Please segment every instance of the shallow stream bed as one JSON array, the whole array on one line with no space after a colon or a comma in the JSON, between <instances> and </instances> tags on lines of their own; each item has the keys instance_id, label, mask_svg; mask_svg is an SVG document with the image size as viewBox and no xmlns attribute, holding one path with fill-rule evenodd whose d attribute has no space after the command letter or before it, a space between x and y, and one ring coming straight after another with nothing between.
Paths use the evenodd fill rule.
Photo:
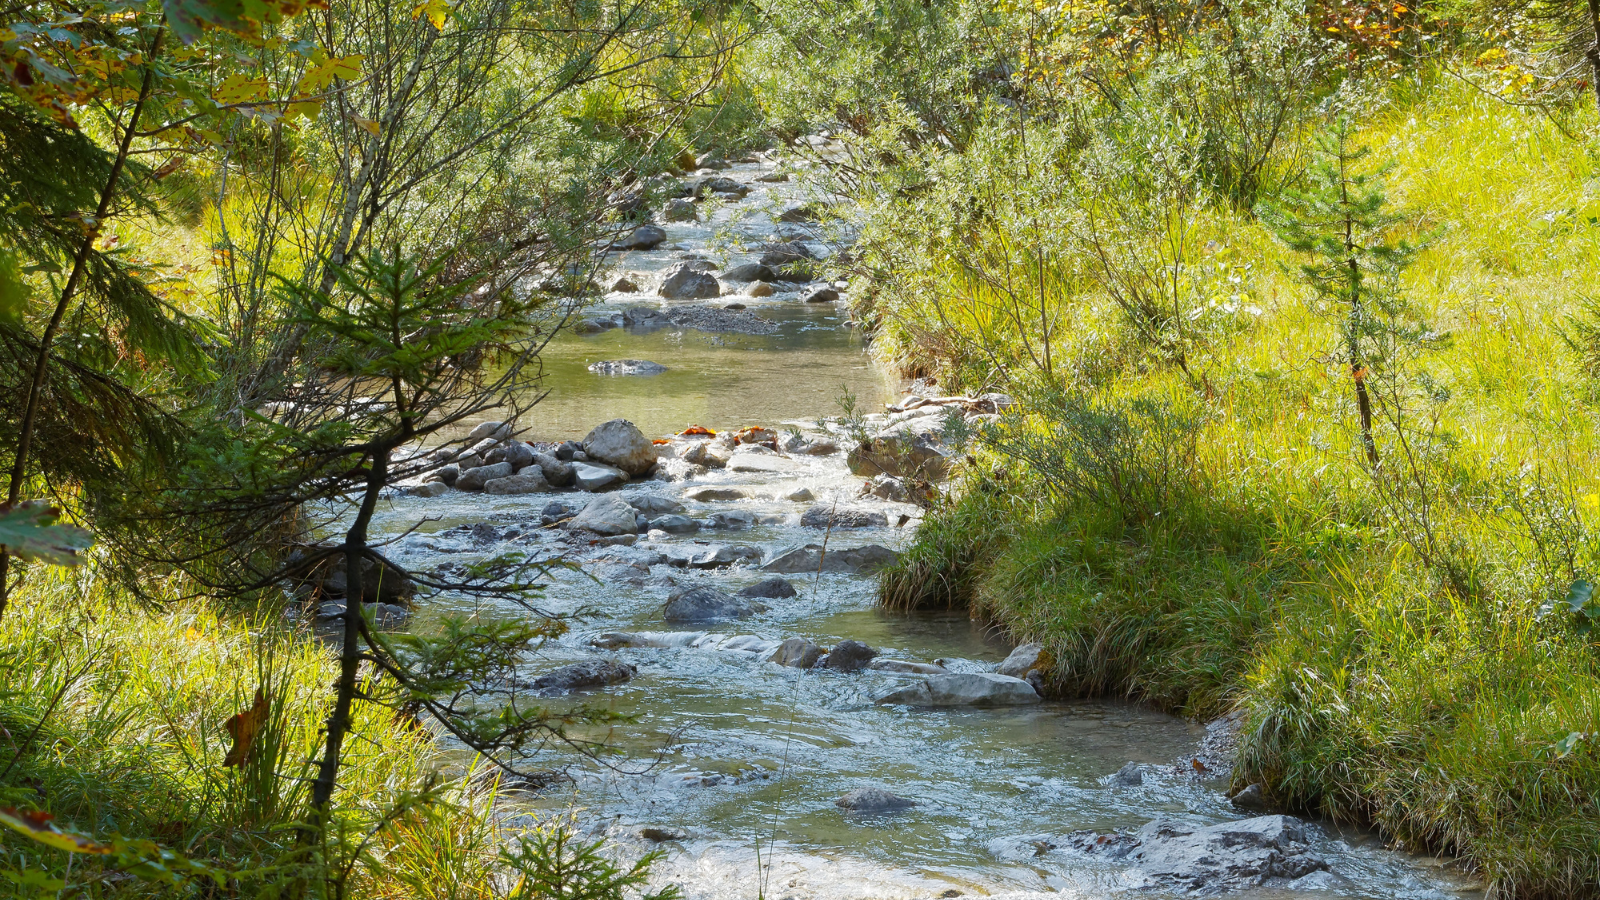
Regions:
<instances>
[{"instance_id":1,"label":"shallow stream bed","mask_svg":"<svg viewBox=\"0 0 1600 900\"><path fill-rule=\"evenodd\" d=\"M917 709L872 702L908 676L792 669L727 651L634 648L611 654L639 668L633 680L576 698L637 717L609 736L622 755L606 765L554 748L538 764L569 766L573 781L513 801L535 814L570 813L586 831L611 836L626 853L658 846L640 834L647 827L668 833L657 880L681 883L688 898L913 898L963 895L1034 897L1185 896L1179 888L1143 888L1126 863L1060 847L1062 834L1136 829L1160 815L1203 826L1243 818L1221 792L1227 785L1195 774L1190 764L1205 726L1114 702L1057 702L1003 709ZM764 335L621 327L559 339L545 359L552 393L528 421L534 441L578 438L602 420L628 417L653 436L694 423L715 428L814 420L833 413L845 387L869 409L881 409L892 384L872 368L842 304L802 304L787 290L772 299L729 297L698 301L712 307L736 301L778 325ZM777 457L767 472L715 471L685 482L634 481L620 490L626 498L652 493L682 501L692 517L745 512L762 525L642 539L634 547L576 547L584 571L559 575L543 602L553 612L580 614L572 630L526 666L528 676L605 653L589 643L598 633L682 630L664 623L661 609L671 589L703 582L732 591L765 577L752 565L696 572L655 561L657 555L735 543L756 546L766 560L803 543L901 548L914 536L915 509L858 497L862 481L835 455ZM800 593L748 619L708 629L775 639L803 636L827 647L844 638L865 642L889 657L975 670L1003 659L1012 647L959 614L893 616L877 611L871 575L790 575ZM387 550L407 568L423 568L515 550L543 552L575 548L559 530L541 527L538 515L552 495L495 496L453 491L439 498L396 495L381 509L374 530L392 537L421 525ZM1434 861L1385 850L1372 836L1318 824L1312 847L1331 866L1331 876L1297 890L1248 888L1231 897L1438 898L1477 896L1477 887ZM659 301L649 296L651 274L688 252L712 257L724 266L754 258L754 251L725 251L729 233L749 244L771 235L777 226L755 210L792 200L792 186L755 181L771 167L747 163L722 174L756 187L750 198L719 208L707 225L670 225L662 248L627 254L618 266L637 273L646 290L612 295L593 317ZM798 522L809 505L837 501L911 515L905 526L821 531ZM885 788L918 804L892 816L865 817L841 810L833 801L864 785ZM666 365L668 372L647 377L595 375L586 366L610 359L644 359ZM684 496L707 485L739 488L744 499L698 502ZM1118 788L1108 778L1130 762L1143 765L1143 784ZM423 629L454 601L427 600L410 627ZM512 606L476 609L487 616L519 614ZM804 487L814 501L781 500Z\"/></svg>"}]
</instances>

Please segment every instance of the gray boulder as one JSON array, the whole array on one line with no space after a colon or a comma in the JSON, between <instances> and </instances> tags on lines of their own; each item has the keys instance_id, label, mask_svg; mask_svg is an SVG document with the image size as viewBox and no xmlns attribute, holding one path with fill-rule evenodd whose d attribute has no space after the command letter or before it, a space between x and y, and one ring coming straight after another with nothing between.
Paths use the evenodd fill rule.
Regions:
<instances>
[{"instance_id":1,"label":"gray boulder","mask_svg":"<svg viewBox=\"0 0 1600 900\"><path fill-rule=\"evenodd\" d=\"M797 596L797 592L793 585L786 579L780 576L772 576L761 581L743 588L737 592L737 596L756 599L784 599Z\"/></svg>"},{"instance_id":2,"label":"gray boulder","mask_svg":"<svg viewBox=\"0 0 1600 900\"><path fill-rule=\"evenodd\" d=\"M900 478L921 477L933 480L941 479L948 474L950 449L943 443L943 425L940 416L924 416L900 423L850 451L847 461L853 474L869 477L884 474Z\"/></svg>"},{"instance_id":3,"label":"gray boulder","mask_svg":"<svg viewBox=\"0 0 1600 900\"><path fill-rule=\"evenodd\" d=\"M826 284L808 286L800 292L799 301L806 303L819 303L836 302L841 298L837 290Z\"/></svg>"},{"instance_id":4,"label":"gray boulder","mask_svg":"<svg viewBox=\"0 0 1600 900\"><path fill-rule=\"evenodd\" d=\"M761 282L770 282L778 280L777 275L772 269L760 263L745 263L728 269L723 276L724 280L736 283Z\"/></svg>"},{"instance_id":5,"label":"gray boulder","mask_svg":"<svg viewBox=\"0 0 1600 900\"><path fill-rule=\"evenodd\" d=\"M658 458L653 444L636 426L624 419L615 419L595 427L586 437L583 443L583 449L590 459L616 467L631 476L643 475L653 468Z\"/></svg>"},{"instance_id":6,"label":"gray boulder","mask_svg":"<svg viewBox=\"0 0 1600 900\"><path fill-rule=\"evenodd\" d=\"M560 667L532 681L528 686L542 693L564 693L570 691L602 687L628 681L637 674L637 666L610 659L603 659L580 662Z\"/></svg>"},{"instance_id":7,"label":"gray boulder","mask_svg":"<svg viewBox=\"0 0 1600 900\"><path fill-rule=\"evenodd\" d=\"M893 812L911 808L917 805L914 801L900 797L880 788L868 787L855 789L835 801L836 806L853 812L867 814Z\"/></svg>"},{"instance_id":8,"label":"gray boulder","mask_svg":"<svg viewBox=\"0 0 1600 900\"><path fill-rule=\"evenodd\" d=\"M1251 886L1278 886L1330 869L1326 861L1309 850L1307 827L1299 820L1289 816L1272 815L1198 828L1165 818L1149 822L1136 833L1140 844L1126 856L1147 888L1179 888L1196 893L1216 893Z\"/></svg>"},{"instance_id":9,"label":"gray boulder","mask_svg":"<svg viewBox=\"0 0 1600 900\"><path fill-rule=\"evenodd\" d=\"M504 448L501 461L512 463L515 470L520 471L525 467L534 463L534 451L530 445L522 441L509 441Z\"/></svg>"},{"instance_id":10,"label":"gray boulder","mask_svg":"<svg viewBox=\"0 0 1600 900\"><path fill-rule=\"evenodd\" d=\"M420 497L431 498L441 496L450 491L450 487L442 481L427 481L406 491L411 495Z\"/></svg>"},{"instance_id":11,"label":"gray boulder","mask_svg":"<svg viewBox=\"0 0 1600 900\"><path fill-rule=\"evenodd\" d=\"M720 286L716 278L696 268L690 263L679 263L663 271L657 294L667 299L680 300L708 299L720 296L721 292Z\"/></svg>"},{"instance_id":12,"label":"gray boulder","mask_svg":"<svg viewBox=\"0 0 1600 900\"><path fill-rule=\"evenodd\" d=\"M705 487L693 490L685 494L686 499L697 502L708 502L729 501L749 498L749 494L742 489L734 488Z\"/></svg>"},{"instance_id":13,"label":"gray boulder","mask_svg":"<svg viewBox=\"0 0 1600 900\"><path fill-rule=\"evenodd\" d=\"M647 514L673 514L683 512L685 508L682 504L670 498L657 494L643 494L627 498L629 503L639 512Z\"/></svg>"},{"instance_id":14,"label":"gray boulder","mask_svg":"<svg viewBox=\"0 0 1600 900\"><path fill-rule=\"evenodd\" d=\"M682 198L675 198L667 202L662 210L661 216L663 221L670 222L693 222L698 221L698 210L695 204L690 200Z\"/></svg>"},{"instance_id":15,"label":"gray boulder","mask_svg":"<svg viewBox=\"0 0 1600 900\"><path fill-rule=\"evenodd\" d=\"M462 472L455 486L459 489L469 491L482 491L488 481L504 478L514 474L514 467L508 462L499 462L491 465L475 467Z\"/></svg>"},{"instance_id":16,"label":"gray boulder","mask_svg":"<svg viewBox=\"0 0 1600 900\"><path fill-rule=\"evenodd\" d=\"M627 473L615 467L586 462L575 462L570 464L572 475L572 486L584 491L597 491L610 486L623 483L628 480Z\"/></svg>"},{"instance_id":17,"label":"gray boulder","mask_svg":"<svg viewBox=\"0 0 1600 900\"><path fill-rule=\"evenodd\" d=\"M773 650L766 660L782 666L806 669L813 668L825 653L824 649L808 639L796 637L786 640Z\"/></svg>"},{"instance_id":18,"label":"gray boulder","mask_svg":"<svg viewBox=\"0 0 1600 900\"><path fill-rule=\"evenodd\" d=\"M662 516L648 522L648 530L660 530L670 534L692 534L697 532L700 527L698 522L686 516L673 514Z\"/></svg>"},{"instance_id":19,"label":"gray boulder","mask_svg":"<svg viewBox=\"0 0 1600 900\"><path fill-rule=\"evenodd\" d=\"M538 465L547 482L554 487L569 487L573 485L574 479L574 472L571 464L557 459L554 455L547 453L534 453L533 464Z\"/></svg>"},{"instance_id":20,"label":"gray boulder","mask_svg":"<svg viewBox=\"0 0 1600 900\"><path fill-rule=\"evenodd\" d=\"M1036 704L1041 700L1034 688L1025 681L992 673L954 673L929 676L905 687L894 690L876 699L877 704L897 704L917 706L956 706L989 707Z\"/></svg>"},{"instance_id":21,"label":"gray boulder","mask_svg":"<svg viewBox=\"0 0 1600 900\"><path fill-rule=\"evenodd\" d=\"M754 614L755 609L743 600L711 587L700 586L684 589L671 595L663 612L667 622L708 622L723 619L745 618Z\"/></svg>"},{"instance_id":22,"label":"gray boulder","mask_svg":"<svg viewBox=\"0 0 1600 900\"><path fill-rule=\"evenodd\" d=\"M934 675L950 674L948 670L940 665L910 661L877 658L872 660L868 665L869 669L897 674Z\"/></svg>"},{"instance_id":23,"label":"gray boulder","mask_svg":"<svg viewBox=\"0 0 1600 900\"><path fill-rule=\"evenodd\" d=\"M1029 673L1038 670L1048 669L1050 665L1049 653L1038 643L1028 643L1017 647L1011 653L995 670L1000 674L1016 678L1026 679Z\"/></svg>"},{"instance_id":24,"label":"gray boulder","mask_svg":"<svg viewBox=\"0 0 1600 900\"><path fill-rule=\"evenodd\" d=\"M615 493L594 498L565 526L570 530L583 530L602 535L612 535L637 534L638 530L635 509Z\"/></svg>"},{"instance_id":25,"label":"gray boulder","mask_svg":"<svg viewBox=\"0 0 1600 900\"><path fill-rule=\"evenodd\" d=\"M877 570L894 563L899 557L898 553L878 545L867 545L855 548L829 548L824 554L822 545L811 544L788 551L778 556L762 567L766 571L782 574L796 574L816 572L858 574Z\"/></svg>"},{"instance_id":26,"label":"gray boulder","mask_svg":"<svg viewBox=\"0 0 1600 900\"><path fill-rule=\"evenodd\" d=\"M865 643L853 640L843 640L829 651L825 665L827 669L850 673L857 672L867 668L878 655L877 651Z\"/></svg>"},{"instance_id":27,"label":"gray boulder","mask_svg":"<svg viewBox=\"0 0 1600 900\"><path fill-rule=\"evenodd\" d=\"M888 523L886 515L882 512L850 506L835 506L831 504L816 504L807 510L801 517L801 524L807 527L820 528L847 529L851 528L886 527Z\"/></svg>"},{"instance_id":28,"label":"gray boulder","mask_svg":"<svg viewBox=\"0 0 1600 900\"><path fill-rule=\"evenodd\" d=\"M653 225L642 225L617 243L616 248L624 250L648 250L653 249L665 241L667 235L663 228Z\"/></svg>"},{"instance_id":29,"label":"gray boulder","mask_svg":"<svg viewBox=\"0 0 1600 900\"><path fill-rule=\"evenodd\" d=\"M689 559L688 567L698 569L723 568L749 561L759 561L762 555L760 549L749 545L719 545Z\"/></svg>"},{"instance_id":30,"label":"gray boulder","mask_svg":"<svg viewBox=\"0 0 1600 900\"><path fill-rule=\"evenodd\" d=\"M477 443L486 439L492 439L498 441L508 439L512 430L509 424L498 421L485 421L475 426L469 433L466 440L469 446Z\"/></svg>"},{"instance_id":31,"label":"gray boulder","mask_svg":"<svg viewBox=\"0 0 1600 900\"><path fill-rule=\"evenodd\" d=\"M494 495L520 495L549 492L550 487L538 466L530 465L512 475L487 481L484 485L484 493Z\"/></svg>"},{"instance_id":32,"label":"gray boulder","mask_svg":"<svg viewBox=\"0 0 1600 900\"><path fill-rule=\"evenodd\" d=\"M1119 787L1128 787L1143 785L1143 767L1134 762L1129 762L1108 778L1109 784Z\"/></svg>"},{"instance_id":33,"label":"gray boulder","mask_svg":"<svg viewBox=\"0 0 1600 900\"><path fill-rule=\"evenodd\" d=\"M710 193L725 194L731 194L741 198L749 193L749 187L725 176L717 176L704 180L693 186L694 196L703 197Z\"/></svg>"},{"instance_id":34,"label":"gray boulder","mask_svg":"<svg viewBox=\"0 0 1600 900\"><path fill-rule=\"evenodd\" d=\"M453 486L459 478L461 470L459 466L451 464L442 466L434 470L426 476L427 480L440 482Z\"/></svg>"},{"instance_id":35,"label":"gray boulder","mask_svg":"<svg viewBox=\"0 0 1600 900\"><path fill-rule=\"evenodd\" d=\"M1230 802L1239 809L1254 810L1258 811L1267 809L1271 806L1261 783L1252 783L1230 797Z\"/></svg>"}]
</instances>

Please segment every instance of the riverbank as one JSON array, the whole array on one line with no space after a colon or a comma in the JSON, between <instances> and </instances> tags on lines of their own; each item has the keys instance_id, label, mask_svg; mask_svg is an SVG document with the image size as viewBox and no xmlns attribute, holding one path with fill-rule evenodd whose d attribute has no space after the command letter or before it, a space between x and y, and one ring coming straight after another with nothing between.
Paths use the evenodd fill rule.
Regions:
<instances>
[{"instance_id":1,"label":"riverbank","mask_svg":"<svg viewBox=\"0 0 1600 900\"><path fill-rule=\"evenodd\" d=\"M875 346L907 371L941 376L941 389L1014 389L1023 412L974 448L952 498L932 513L879 595L889 609L965 609L1020 641L1041 641L1055 658L1046 692L1057 697L1125 697L1201 719L1240 709L1244 728L1232 790L1258 785L1273 806L1378 826L1395 845L1454 853L1504 897L1591 897L1600 893L1600 753L1600 667L1589 627L1594 554L1596 432L1586 290L1597 265L1589 150L1544 120L1445 82L1376 99L1354 142L1374 149L1371 170L1387 169L1390 209L1411 211L1404 234L1428 240L1394 293L1434 336L1397 347L1381 401L1399 405L1398 424L1378 419L1385 470L1364 464L1350 379L1337 356L1339 321L1328 318L1296 275L1301 262L1256 218L1214 208L1197 215L1190 234L1197 267L1215 275L1228 318L1177 362L1141 349L1105 296L1051 298L1066 321L1052 349L1072 389L1031 393L986 370L980 351L1022 354L1025 338L997 351L941 329L933 312L881 285L875 307L857 312L883 324ZM951 288L937 314L962 322L986 309L982 295ZM1123 448L1121 468L1095 446Z\"/></svg>"}]
</instances>

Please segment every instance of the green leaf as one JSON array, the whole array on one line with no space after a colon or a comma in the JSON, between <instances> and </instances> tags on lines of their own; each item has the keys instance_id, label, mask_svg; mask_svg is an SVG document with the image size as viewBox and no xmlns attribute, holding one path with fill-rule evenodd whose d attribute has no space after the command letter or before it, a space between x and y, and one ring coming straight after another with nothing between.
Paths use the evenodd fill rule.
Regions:
<instances>
[{"instance_id":1,"label":"green leaf","mask_svg":"<svg viewBox=\"0 0 1600 900\"><path fill-rule=\"evenodd\" d=\"M81 563L80 552L93 544L93 536L88 530L74 526L59 524L60 510L41 501L25 501L13 507L9 504L0 504L0 543L7 551L24 559L35 559L56 565L71 566Z\"/></svg>"},{"instance_id":2,"label":"green leaf","mask_svg":"<svg viewBox=\"0 0 1600 900\"><path fill-rule=\"evenodd\" d=\"M0 324L19 325L22 319L30 292L28 285L23 279L19 261L15 253L8 248L0 248Z\"/></svg>"},{"instance_id":3,"label":"green leaf","mask_svg":"<svg viewBox=\"0 0 1600 900\"><path fill-rule=\"evenodd\" d=\"M1573 582L1563 602L1567 605L1570 610L1575 613L1582 613L1593 598L1594 586L1584 579L1578 579Z\"/></svg>"}]
</instances>

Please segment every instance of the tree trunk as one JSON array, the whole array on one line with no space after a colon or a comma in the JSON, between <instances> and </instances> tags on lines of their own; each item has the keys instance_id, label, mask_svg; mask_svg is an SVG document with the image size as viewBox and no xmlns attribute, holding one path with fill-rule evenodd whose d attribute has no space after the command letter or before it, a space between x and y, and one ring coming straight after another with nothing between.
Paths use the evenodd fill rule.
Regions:
<instances>
[{"instance_id":1,"label":"tree trunk","mask_svg":"<svg viewBox=\"0 0 1600 900\"><path fill-rule=\"evenodd\" d=\"M73 266L48 323L40 338L38 352L18 433L18 440L9 480L6 502L13 505L19 502L26 478L32 440L47 374L51 347L66 313L77 296L94 242L99 237L101 224L111 210L117 186L130 155L131 146L140 118L154 86L155 67L166 33L165 20L157 30L148 54L139 96L126 123L109 176L100 196L94 216L94 224L83 237L74 256ZM4 614L9 597L9 574L10 554L0 549L0 617Z\"/></svg>"},{"instance_id":2,"label":"tree trunk","mask_svg":"<svg viewBox=\"0 0 1600 900\"><path fill-rule=\"evenodd\" d=\"M1592 42L1586 54L1591 63L1592 71L1592 84L1596 97L1597 108L1600 108L1600 0L1589 0L1590 25Z\"/></svg>"},{"instance_id":3,"label":"tree trunk","mask_svg":"<svg viewBox=\"0 0 1600 900\"><path fill-rule=\"evenodd\" d=\"M346 574L346 611L342 617L343 629L339 676L337 681L334 709L328 720L326 745L312 791L311 832L320 832L326 825L341 758L342 744L351 727L351 711L361 657L360 640L364 589L361 566L367 546L367 530L381 492L385 485L390 451L386 447L375 452L360 509L346 536L344 547Z\"/></svg>"},{"instance_id":4,"label":"tree trunk","mask_svg":"<svg viewBox=\"0 0 1600 900\"><path fill-rule=\"evenodd\" d=\"M1376 467L1380 462L1373 435L1371 399L1366 385L1367 370L1361 357L1359 342L1361 319L1360 291L1361 279L1358 261L1352 256L1349 261L1351 293L1350 297L1351 309L1348 327L1349 335L1348 344L1349 360L1360 421L1361 438L1369 466Z\"/></svg>"}]
</instances>

